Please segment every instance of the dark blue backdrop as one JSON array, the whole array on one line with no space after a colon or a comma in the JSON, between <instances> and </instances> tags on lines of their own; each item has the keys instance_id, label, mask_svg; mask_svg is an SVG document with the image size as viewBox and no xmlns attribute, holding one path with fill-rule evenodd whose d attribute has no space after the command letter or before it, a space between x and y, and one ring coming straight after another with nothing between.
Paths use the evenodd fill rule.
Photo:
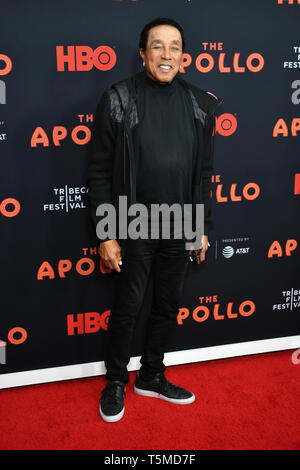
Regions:
<instances>
[{"instance_id":1,"label":"dark blue backdrop","mask_svg":"<svg viewBox=\"0 0 300 470\"><path fill-rule=\"evenodd\" d=\"M300 299L299 266L299 106L299 52L299 33L300 5L274 0L255 1L149 0L88 0L84 2L72 0L31 2L12 1L1 6L0 59L0 117L1 265L2 303L0 321L0 339L7 342L5 364L0 365L1 387L9 386L11 373L102 361L106 338L106 323L114 292L114 275L101 272L96 237L92 231L86 207L86 185L85 176L87 145L81 143L91 127L91 116L103 91L113 83L142 69L138 48L139 34L145 23L157 16L171 16L183 25L186 37L186 60L192 59L182 78L223 98L223 103L218 109L218 130L215 141L215 166L212 196L215 227L210 236L211 247L203 264L189 267L178 324L170 349L179 352L177 362L185 362L185 352L195 349L195 353L203 348L284 338L283 343L269 342L267 349L300 347L299 326ZM94 66L89 70L69 70L66 63L63 71L58 71L56 46L75 46L88 46L93 50L105 44L116 53L116 64L107 71ZM151 284L139 318L132 354L139 357L151 293ZM196 68L197 57L206 52L215 60L213 69L205 74ZM49 145L32 145L32 136L48 136ZM250 56L256 52L263 60L263 67L257 72L249 70L249 66L257 67L259 62ZM53 131L67 134L56 146L53 141ZM281 130L286 124L288 136L273 133L278 120ZM224 73L218 63L224 53L224 65L231 70ZM233 69L239 53L238 66L245 67L244 73ZM8 214L19 202L20 210L16 215ZM10 60L13 67L7 74L4 69ZM103 55L99 58L104 63L109 57ZM206 68L208 62L203 58L201 65ZM254 343L252 353L260 352Z\"/></svg>"}]
</instances>

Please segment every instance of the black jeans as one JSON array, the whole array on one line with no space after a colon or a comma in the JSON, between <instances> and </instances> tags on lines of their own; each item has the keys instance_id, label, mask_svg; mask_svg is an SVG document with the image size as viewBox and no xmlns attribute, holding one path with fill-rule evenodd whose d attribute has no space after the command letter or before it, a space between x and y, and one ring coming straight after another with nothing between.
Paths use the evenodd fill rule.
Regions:
<instances>
[{"instance_id":1,"label":"black jeans","mask_svg":"<svg viewBox=\"0 0 300 470\"><path fill-rule=\"evenodd\" d=\"M166 368L163 362L164 355L171 335L177 323L177 316L186 273L188 264L188 252L185 248L185 240L174 239L140 239L136 240L128 239L122 242L122 260L121 273L116 273L116 288L114 302L112 307L108 325L108 345L105 363L107 371L106 376L107 380L118 380L128 384L129 380L127 365L130 359L132 341L137 316L142 305L150 275L153 275L153 292L152 305L146 333L144 348L141 359L141 373L146 379L151 377L158 372L164 372Z\"/></svg>"}]
</instances>

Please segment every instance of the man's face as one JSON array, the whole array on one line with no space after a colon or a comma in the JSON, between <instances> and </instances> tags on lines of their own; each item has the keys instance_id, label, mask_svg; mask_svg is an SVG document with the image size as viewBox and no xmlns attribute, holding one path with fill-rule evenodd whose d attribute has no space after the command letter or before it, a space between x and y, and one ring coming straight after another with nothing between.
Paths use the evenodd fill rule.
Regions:
<instances>
[{"instance_id":1,"label":"man's face","mask_svg":"<svg viewBox=\"0 0 300 470\"><path fill-rule=\"evenodd\" d=\"M159 25L149 30L147 43L145 52L140 48L140 54L145 64L145 69L148 76L159 83L166 83L171 82L177 73L182 62L183 53L182 48L182 40L180 31L175 27L168 25Z\"/></svg>"}]
</instances>

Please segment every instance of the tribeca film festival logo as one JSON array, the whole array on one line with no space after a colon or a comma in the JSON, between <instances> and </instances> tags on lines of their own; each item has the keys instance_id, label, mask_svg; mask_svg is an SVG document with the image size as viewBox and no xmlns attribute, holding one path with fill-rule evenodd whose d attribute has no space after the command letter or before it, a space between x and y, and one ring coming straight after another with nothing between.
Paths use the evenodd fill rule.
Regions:
<instances>
[{"instance_id":1,"label":"tribeca film festival logo","mask_svg":"<svg viewBox=\"0 0 300 470\"><path fill-rule=\"evenodd\" d=\"M83 198L88 192L88 188L84 187L71 187L67 185L59 188L53 188L54 196L56 202L43 203L43 211L62 211L69 212L70 210L81 209L85 209L86 207L84 203Z\"/></svg>"},{"instance_id":2,"label":"tribeca film festival logo","mask_svg":"<svg viewBox=\"0 0 300 470\"><path fill-rule=\"evenodd\" d=\"M285 290L281 291L282 295L282 303L273 304L273 311L278 310L286 310L291 311L298 310L300 307L300 289L291 288L290 290Z\"/></svg>"},{"instance_id":3,"label":"tribeca film festival logo","mask_svg":"<svg viewBox=\"0 0 300 470\"><path fill-rule=\"evenodd\" d=\"M285 60L283 62L283 68L286 69L291 69L300 68L300 46L292 46L292 52L295 54L293 59L297 59L293 61Z\"/></svg>"}]
</instances>

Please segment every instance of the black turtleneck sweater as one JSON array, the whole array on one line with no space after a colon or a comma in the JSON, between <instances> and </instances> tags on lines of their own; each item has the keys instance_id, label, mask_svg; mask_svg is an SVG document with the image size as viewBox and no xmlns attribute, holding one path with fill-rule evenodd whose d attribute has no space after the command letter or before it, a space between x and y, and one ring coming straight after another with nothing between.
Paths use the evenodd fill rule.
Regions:
<instances>
[{"instance_id":1,"label":"black turtleneck sweater","mask_svg":"<svg viewBox=\"0 0 300 470\"><path fill-rule=\"evenodd\" d=\"M193 167L196 149L196 133L192 105L186 91L181 87L175 76L171 83L161 84L153 80L144 72L141 83L137 90L137 103L139 119L137 175L137 201L148 206L152 203L162 204L185 203L191 203L192 179Z\"/></svg>"}]
</instances>

